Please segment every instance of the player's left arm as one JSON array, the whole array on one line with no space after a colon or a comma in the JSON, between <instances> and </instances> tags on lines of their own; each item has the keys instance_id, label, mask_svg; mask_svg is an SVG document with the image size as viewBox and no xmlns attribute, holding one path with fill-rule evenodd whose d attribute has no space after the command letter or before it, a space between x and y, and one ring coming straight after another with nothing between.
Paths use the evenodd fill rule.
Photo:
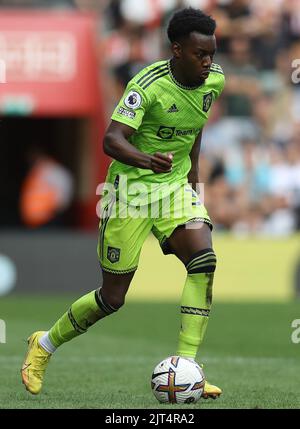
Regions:
<instances>
[{"instance_id":1,"label":"player's left arm","mask_svg":"<svg viewBox=\"0 0 300 429\"><path fill-rule=\"evenodd\" d=\"M191 163L191 167L190 171L188 175L188 181L192 186L192 187L196 192L197 190L197 185L200 181L199 172L199 158L201 146L203 127L196 138L191 151L190 154Z\"/></svg>"}]
</instances>

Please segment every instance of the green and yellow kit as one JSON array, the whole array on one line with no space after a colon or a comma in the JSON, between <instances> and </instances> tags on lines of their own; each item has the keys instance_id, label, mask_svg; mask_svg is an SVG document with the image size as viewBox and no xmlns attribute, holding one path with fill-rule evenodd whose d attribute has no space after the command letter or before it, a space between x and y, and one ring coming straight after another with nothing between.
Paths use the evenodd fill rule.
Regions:
<instances>
[{"instance_id":1,"label":"green and yellow kit","mask_svg":"<svg viewBox=\"0 0 300 429\"><path fill-rule=\"evenodd\" d=\"M149 169L143 169L124 164L115 159L111 164L105 181L116 189L116 198L108 201L103 210L104 215L100 223L98 250L99 259L103 270L114 273L128 273L136 270L142 245L151 231L158 239L163 249L167 254L166 241L177 226L200 220L211 225L211 221L204 206L195 192L188 183L188 174L191 168L190 152L199 133L207 122L212 104L222 92L225 81L224 74L220 65L212 64L209 75L202 85L194 88L186 87L177 82L172 74L169 60L154 63L141 71L129 82L122 98L112 114L112 119L132 127L135 131L128 141L142 152L152 154L157 152L173 154L172 172L157 174ZM161 208L164 203L170 207L167 215L162 214ZM137 215L136 207L143 208L141 216Z\"/></svg>"}]
</instances>

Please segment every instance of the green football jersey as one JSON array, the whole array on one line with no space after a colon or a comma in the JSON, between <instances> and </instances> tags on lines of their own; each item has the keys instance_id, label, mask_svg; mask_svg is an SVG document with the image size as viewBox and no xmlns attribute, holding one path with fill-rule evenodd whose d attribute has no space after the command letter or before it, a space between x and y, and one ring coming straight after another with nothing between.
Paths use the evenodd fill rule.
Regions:
<instances>
[{"instance_id":1,"label":"green football jersey","mask_svg":"<svg viewBox=\"0 0 300 429\"><path fill-rule=\"evenodd\" d=\"M189 155L196 138L208 119L212 104L222 92L225 80L222 68L216 64L212 64L209 76L202 85L195 88L185 87L176 81L172 74L170 66L170 60L157 62L143 69L129 82L122 98L112 114L112 119L132 127L136 130L129 140L131 144L144 153L154 154L155 152L168 153L173 153L173 166L171 172L158 174L149 169L142 169L128 165L115 160L110 165L106 181L118 187L120 179L125 176L127 180L126 186L119 186L119 198L128 202L133 201L135 192L140 202L147 203L156 199L154 193L159 199L159 194L155 192L163 184L175 184L180 185L187 182L187 176L191 167L191 161ZM131 193L133 183L141 183L141 187L135 186L135 191Z\"/></svg>"}]
</instances>

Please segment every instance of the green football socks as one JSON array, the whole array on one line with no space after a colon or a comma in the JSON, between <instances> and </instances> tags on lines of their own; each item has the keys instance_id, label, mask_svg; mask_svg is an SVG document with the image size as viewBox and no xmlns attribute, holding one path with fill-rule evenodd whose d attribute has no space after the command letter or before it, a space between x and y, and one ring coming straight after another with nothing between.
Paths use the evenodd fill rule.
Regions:
<instances>
[{"instance_id":1,"label":"green football socks","mask_svg":"<svg viewBox=\"0 0 300 429\"><path fill-rule=\"evenodd\" d=\"M186 268L188 273L184 287L181 302L181 327L178 344L177 355L186 357L195 358L199 347L203 340L208 323L212 300L212 290L214 273L216 266L216 257L213 249L205 249L195 254L187 263Z\"/></svg>"},{"instance_id":2,"label":"green football socks","mask_svg":"<svg viewBox=\"0 0 300 429\"><path fill-rule=\"evenodd\" d=\"M101 289L98 289L85 295L72 304L70 308L54 325L49 332L49 338L51 342L56 348L68 341L86 332L90 326L91 326L99 320L116 311L116 309L104 302L101 293Z\"/></svg>"}]
</instances>

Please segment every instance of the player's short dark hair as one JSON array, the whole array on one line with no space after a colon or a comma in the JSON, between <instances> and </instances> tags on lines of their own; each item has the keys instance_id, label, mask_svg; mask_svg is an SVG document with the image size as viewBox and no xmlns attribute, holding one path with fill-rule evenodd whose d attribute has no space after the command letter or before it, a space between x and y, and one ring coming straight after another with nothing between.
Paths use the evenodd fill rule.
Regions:
<instances>
[{"instance_id":1,"label":"player's short dark hair","mask_svg":"<svg viewBox=\"0 0 300 429\"><path fill-rule=\"evenodd\" d=\"M211 16L207 15L199 9L190 8L182 9L174 13L169 23L167 31L168 37L171 43L178 41L183 38L188 36L192 32L198 32L205 35L213 35L215 31L216 27L216 22Z\"/></svg>"}]
</instances>

